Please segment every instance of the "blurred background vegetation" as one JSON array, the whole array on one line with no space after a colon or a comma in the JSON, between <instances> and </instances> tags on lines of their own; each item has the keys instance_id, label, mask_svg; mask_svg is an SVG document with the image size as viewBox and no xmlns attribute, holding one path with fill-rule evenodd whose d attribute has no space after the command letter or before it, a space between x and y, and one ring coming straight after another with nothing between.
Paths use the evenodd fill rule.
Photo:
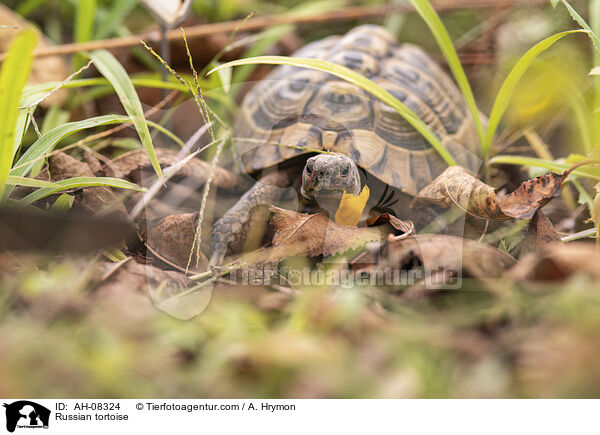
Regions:
<instances>
[{"instance_id":1,"label":"blurred background vegetation","mask_svg":"<svg viewBox=\"0 0 600 435\"><path fill-rule=\"evenodd\" d=\"M292 292L259 286L216 286L207 311L188 322L175 319L155 308L140 281L108 283L99 256L78 257L0 252L0 397L320 397L343 398L398 397L600 397L600 273L597 268L600 255L585 245L581 265L566 265L570 250L556 258L542 257L522 266L528 273L515 272L499 279L465 278L461 291L431 292L417 297L392 289L365 286L346 289L324 286L297 288ZM553 163L577 162L599 150L597 82L589 73L597 62L590 39L584 34L566 38L539 56L517 86L491 155L527 156ZM532 46L552 34L580 27L561 4L554 9L549 2L487 2L484 8L474 0L470 6L440 9L440 14L454 42L482 112L489 113L499 88L514 63ZM289 55L305 43L368 22L386 25L401 41L421 44L443 65L444 59L422 19L410 10L380 11L365 18L338 19L325 23L280 24L251 32L226 33L190 40L190 49L198 70L204 72L217 63L237 58L267 54ZM131 36L159 30L155 18L136 0L2 0L2 4L36 25L52 45L57 45ZM364 6L369 12L391 3L376 0L292 1L196 0L183 27L269 15L315 16ZM105 82L64 88L58 98L34 110L33 118L42 135L58 125L109 113L125 113L111 86ZM548 206L548 214L563 237L589 230L594 195L594 177L569 184L562 198ZM261 79L271 67L258 66L200 79L209 107L229 124L235 118L236 104L246 88L228 85ZM140 45L113 52L133 80L161 80L162 64ZM199 112L173 107L150 119L169 128L185 142L204 121ZM498 164L489 167L488 183L511 191L522 180L543 170L540 166ZM115 156L143 146L132 128L85 144L90 150ZM187 81L192 80L183 42L172 41L170 63ZM165 96L158 85L136 88L146 111ZM523 227L511 233L487 235L494 245L510 252ZM593 16L595 2L575 1L570 2L592 26L600 17ZM63 58L68 68L59 81L88 62L82 54ZM25 151L39 138L34 127L27 128L21 145ZM82 129L58 145L66 147L90 136ZM156 146L173 145L173 140L151 129ZM91 67L77 79L92 79L98 75ZM177 103L192 97L182 86ZM75 148L78 158L85 149Z\"/></svg>"}]
</instances>

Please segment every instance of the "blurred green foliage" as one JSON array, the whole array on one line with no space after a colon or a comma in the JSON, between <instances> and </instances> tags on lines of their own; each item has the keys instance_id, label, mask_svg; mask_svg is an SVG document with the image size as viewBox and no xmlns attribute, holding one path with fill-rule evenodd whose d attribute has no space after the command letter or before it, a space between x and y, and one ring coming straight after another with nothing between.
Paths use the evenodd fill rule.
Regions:
<instances>
[{"instance_id":1,"label":"blurred green foliage","mask_svg":"<svg viewBox=\"0 0 600 435\"><path fill-rule=\"evenodd\" d=\"M20 272L2 276L0 296L0 397L364 397L598 397L600 393L600 369L596 363L600 355L600 282L578 275L561 284L533 284L497 283L491 287L467 280L461 291L447 292L419 301L409 301L394 294L367 287L348 289L304 288L292 299L281 293L259 287L217 288L207 311L191 321L179 321L157 310L144 292L125 288L95 291L89 285L97 275L94 265L81 260L21 259Z\"/></svg>"}]
</instances>

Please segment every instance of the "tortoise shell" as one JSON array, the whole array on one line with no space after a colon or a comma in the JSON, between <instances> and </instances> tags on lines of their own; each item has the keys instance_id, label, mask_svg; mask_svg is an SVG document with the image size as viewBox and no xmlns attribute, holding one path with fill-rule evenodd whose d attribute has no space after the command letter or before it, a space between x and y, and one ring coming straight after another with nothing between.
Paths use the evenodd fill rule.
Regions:
<instances>
[{"instance_id":1,"label":"tortoise shell","mask_svg":"<svg viewBox=\"0 0 600 435\"><path fill-rule=\"evenodd\" d=\"M393 109L357 86L324 72L286 65L278 67L248 93L243 102L234 130L234 142L246 172L253 173L305 153L321 150L344 153L354 159L357 165L384 182L413 195L425 186L446 168L446 164L435 150L416 130ZM308 44L294 54L295 57L323 59L345 66L367 77L394 95L429 125L458 163L463 167L476 171L480 163L477 155L478 141L474 124L463 97L450 77L419 47L409 44L399 44L393 35L380 26L364 25L352 30L343 36L333 36Z\"/></svg>"}]
</instances>

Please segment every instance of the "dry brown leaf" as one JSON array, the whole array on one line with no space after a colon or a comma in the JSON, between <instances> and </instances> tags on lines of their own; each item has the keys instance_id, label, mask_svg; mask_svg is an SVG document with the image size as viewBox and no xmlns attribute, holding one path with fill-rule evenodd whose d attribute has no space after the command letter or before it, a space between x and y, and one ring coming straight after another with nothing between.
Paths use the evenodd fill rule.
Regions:
<instances>
[{"instance_id":1,"label":"dry brown leaf","mask_svg":"<svg viewBox=\"0 0 600 435\"><path fill-rule=\"evenodd\" d=\"M109 276L99 283L97 290L103 292L116 291L114 292L133 291L144 292L150 287L158 287L162 285L171 290L176 291L181 291L196 284L195 282L189 279L182 273L175 271L166 271L147 264L141 264L134 261L128 261L113 271L115 267L115 263L106 263L102 269L103 275ZM107 270L112 272L110 274L106 274Z\"/></svg>"},{"instance_id":2,"label":"dry brown leaf","mask_svg":"<svg viewBox=\"0 0 600 435\"><path fill-rule=\"evenodd\" d=\"M494 188L484 183L461 167L451 166L417 194L417 200L430 202L447 207L455 205L473 215L487 219L501 220L510 218L529 219L534 215L536 211L561 193L563 183L569 171L562 174L551 173L523 182L515 191L504 197L499 197Z\"/></svg>"},{"instance_id":3,"label":"dry brown leaf","mask_svg":"<svg viewBox=\"0 0 600 435\"><path fill-rule=\"evenodd\" d=\"M127 216L126 208L116 195L110 188L102 186L90 187L77 190L74 207L93 214L97 213L101 211L110 210L111 214L115 214L121 216ZM94 177L95 175L86 162L82 162L63 152L59 152L49 159L49 171L51 175L51 181L58 181L76 177Z\"/></svg>"},{"instance_id":4,"label":"dry brown leaf","mask_svg":"<svg viewBox=\"0 0 600 435\"><path fill-rule=\"evenodd\" d=\"M324 214L304 214L272 206L268 208L272 215L271 222L275 229L273 244L276 248L273 253L274 256L282 258L287 256L302 255L312 257L322 255L334 255L363 245L371 241L375 241L381 238L380 232L374 229L366 228L359 228L352 226L343 226L329 220Z\"/></svg>"},{"instance_id":5,"label":"dry brown leaf","mask_svg":"<svg viewBox=\"0 0 600 435\"><path fill-rule=\"evenodd\" d=\"M126 178L138 183L143 181L140 172L147 170L148 172L153 173L152 167L149 158L144 150L133 150L118 157L106 164L104 169L108 176L112 176L120 178ZM245 190L249 187L247 182L233 173L225 169L217 167L214 172L213 183L214 186L233 191L241 191ZM177 175L183 177L195 179L197 185L202 185L206 183L210 169L210 164L198 158L194 158L181 168ZM157 157L161 167L166 168L172 166L184 158L179 156L179 151L165 148L156 148Z\"/></svg>"},{"instance_id":6,"label":"dry brown leaf","mask_svg":"<svg viewBox=\"0 0 600 435\"><path fill-rule=\"evenodd\" d=\"M59 82L65 80L70 72L69 65L65 56L54 55L45 57L35 58L32 66L32 70L29 79L29 84L39 84L49 82ZM38 47L47 47L55 45L49 39L40 34L39 30L19 15L4 5L0 4L0 24L7 26L12 26L6 29L1 29L0 34L0 52L6 52L10 44L18 34L28 29L34 29L40 36ZM62 104L66 96L65 90L59 90L40 104L45 107ZM13 26L18 28L13 30Z\"/></svg>"},{"instance_id":7,"label":"dry brown leaf","mask_svg":"<svg viewBox=\"0 0 600 435\"><path fill-rule=\"evenodd\" d=\"M600 250L596 249L593 244L582 242L569 242L571 243L557 244L539 255L531 254L521 259L517 265L507 272L507 276L516 280L560 280L565 279L577 273L584 274L593 277L600 277Z\"/></svg>"},{"instance_id":8,"label":"dry brown leaf","mask_svg":"<svg viewBox=\"0 0 600 435\"><path fill-rule=\"evenodd\" d=\"M521 243L522 249L520 254L534 253L538 255L542 254L553 247L556 243L561 243L561 240L552 223L542 211L543 210L538 210L529 223L525 239Z\"/></svg>"},{"instance_id":9,"label":"dry brown leaf","mask_svg":"<svg viewBox=\"0 0 600 435\"><path fill-rule=\"evenodd\" d=\"M173 263L180 268L184 269L187 267L192 250L195 233L198 220L198 213L189 213L178 215L171 215L164 218L149 230L146 243L150 250L162 260L168 263ZM208 269L208 261L204 255L200 252L201 256L198 268L195 267L196 263L196 255L194 254L190 263L194 270L203 271Z\"/></svg>"},{"instance_id":10,"label":"dry brown leaf","mask_svg":"<svg viewBox=\"0 0 600 435\"><path fill-rule=\"evenodd\" d=\"M83 161L88 164L89 167L96 176L103 176L105 175L102 168L103 166L101 162L97 156L91 152L87 150L83 152L82 157Z\"/></svg>"},{"instance_id":11,"label":"dry brown leaf","mask_svg":"<svg viewBox=\"0 0 600 435\"><path fill-rule=\"evenodd\" d=\"M524 182L513 192L501 200L501 208L503 213L510 217L522 219L531 219L537 211L552 199L560 195L563 183L566 178L567 173L559 174L552 172Z\"/></svg>"},{"instance_id":12,"label":"dry brown leaf","mask_svg":"<svg viewBox=\"0 0 600 435\"><path fill-rule=\"evenodd\" d=\"M465 269L474 277L497 277L516 262L513 256L494 247L471 240L448 235L434 234L421 234L402 240L391 240L386 245L383 252L384 264L401 269L410 269L416 265L422 266L427 273L440 271L441 270L458 272Z\"/></svg>"}]
</instances>

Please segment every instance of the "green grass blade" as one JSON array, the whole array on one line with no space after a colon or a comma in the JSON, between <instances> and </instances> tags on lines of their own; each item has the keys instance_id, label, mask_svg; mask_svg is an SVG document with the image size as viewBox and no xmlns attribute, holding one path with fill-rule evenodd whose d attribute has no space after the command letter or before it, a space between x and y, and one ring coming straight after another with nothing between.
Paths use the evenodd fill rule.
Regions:
<instances>
[{"instance_id":1,"label":"green grass blade","mask_svg":"<svg viewBox=\"0 0 600 435\"><path fill-rule=\"evenodd\" d=\"M242 59L222 64L207 73L210 74L221 69L226 68L243 65L261 64L288 65L313 69L329 73L346 81L360 87L381 100L393 108L417 130L432 146L439 154L448 165L457 165L455 160L428 125L423 122L420 118L406 106L391 94L367 78L352 70L343 66L324 60L286 57L280 56L261 56L258 57Z\"/></svg>"},{"instance_id":2,"label":"green grass blade","mask_svg":"<svg viewBox=\"0 0 600 435\"><path fill-rule=\"evenodd\" d=\"M180 83L172 81L164 82L157 78L148 77L145 73L139 77L132 77L131 82L136 87L146 87L177 90L181 92L188 93L188 88ZM26 86L21 98L19 105L25 107L33 103L60 84L60 82L48 82L39 84ZM110 86L109 80L103 78L88 78L69 81L61 87L65 89L98 86Z\"/></svg>"},{"instance_id":3,"label":"green grass blade","mask_svg":"<svg viewBox=\"0 0 600 435\"><path fill-rule=\"evenodd\" d=\"M46 0L25 0L16 8L16 12L20 15L26 18L29 14L42 5L48 1Z\"/></svg>"},{"instance_id":4,"label":"green grass blade","mask_svg":"<svg viewBox=\"0 0 600 435\"><path fill-rule=\"evenodd\" d=\"M59 106L53 106L48 109L45 115L40 129L42 135L47 133L54 128L55 128L68 122L70 117L70 113L66 110L62 110Z\"/></svg>"},{"instance_id":5,"label":"green grass blade","mask_svg":"<svg viewBox=\"0 0 600 435\"><path fill-rule=\"evenodd\" d=\"M589 113L589 108L585 99L585 98L580 89L568 82L567 86L573 89L566 89L568 102L571 109L576 126L576 130L580 137L582 142L583 150L587 155L593 152L593 142L592 137L594 129L590 117L594 115Z\"/></svg>"},{"instance_id":6,"label":"green grass blade","mask_svg":"<svg viewBox=\"0 0 600 435\"><path fill-rule=\"evenodd\" d=\"M175 134L161 125L152 121L147 121L149 126L153 127L154 128L158 131L162 133L173 141L182 148L184 148L186 143Z\"/></svg>"},{"instance_id":7,"label":"green grass blade","mask_svg":"<svg viewBox=\"0 0 600 435\"><path fill-rule=\"evenodd\" d=\"M33 85L26 86L19 103L20 107L26 107L38 100L48 92L60 85L64 89L99 86L109 86L112 92L113 88L108 80L104 78L88 78L72 80L66 83L58 82L49 82ZM145 87L176 90L185 93L189 93L189 89L186 85L174 80L170 80L166 82L162 81L158 74L148 74L144 73L131 76L131 83L136 87ZM201 88L205 96L226 104L231 101L219 90L220 83L218 79L213 79L209 80L200 80ZM187 76L181 75L186 80Z\"/></svg>"},{"instance_id":8,"label":"green grass blade","mask_svg":"<svg viewBox=\"0 0 600 435\"><path fill-rule=\"evenodd\" d=\"M31 169L37 160L50 152L59 141L72 134L82 130L105 125L126 123L130 121L129 117L117 115L104 115L98 117L86 119L81 121L72 122L58 126L51 130L36 141L21 157L10 172L10 175L17 176L25 176Z\"/></svg>"},{"instance_id":9,"label":"green grass blade","mask_svg":"<svg viewBox=\"0 0 600 435\"><path fill-rule=\"evenodd\" d=\"M141 103L129 76L123 67L112 54L105 50L98 50L91 54L95 66L102 75L107 78L115 90L125 110L130 117L136 129L152 165L157 175L162 176L162 171L158 161L147 124L144 115Z\"/></svg>"},{"instance_id":10,"label":"green grass blade","mask_svg":"<svg viewBox=\"0 0 600 435\"><path fill-rule=\"evenodd\" d=\"M75 2L76 8L75 12L74 35L74 39L76 43L82 43L90 41L92 39L97 7L97 0L82 0ZM81 53L76 53L72 60L75 71L84 65L85 59Z\"/></svg>"},{"instance_id":11,"label":"green grass blade","mask_svg":"<svg viewBox=\"0 0 600 435\"><path fill-rule=\"evenodd\" d=\"M600 34L600 0L590 0L589 7L590 25L593 32L596 35ZM594 85L594 107L596 108L600 107L600 77L596 74L591 74L595 76L592 78ZM593 130L591 132L595 138L600 138L600 113L594 112L592 115ZM593 50L594 67L592 72L596 69L600 70L600 50ZM600 157L600 143L596 142L596 152L595 157Z\"/></svg>"},{"instance_id":12,"label":"green grass blade","mask_svg":"<svg viewBox=\"0 0 600 435\"><path fill-rule=\"evenodd\" d=\"M590 26L592 31L592 35L595 35L598 40L598 34L600 34L600 0L590 0L589 5ZM594 65L600 65L600 50L596 50L594 53Z\"/></svg>"},{"instance_id":13,"label":"green grass blade","mask_svg":"<svg viewBox=\"0 0 600 435\"><path fill-rule=\"evenodd\" d=\"M58 197L54 203L49 210L53 212L64 213L71 209L74 202L75 197L67 194L63 194Z\"/></svg>"},{"instance_id":14,"label":"green grass blade","mask_svg":"<svg viewBox=\"0 0 600 435\"><path fill-rule=\"evenodd\" d=\"M91 40L93 32L94 22L96 11L96 0L85 0L81 1L76 1L77 6L76 11L75 21L74 38L76 43L86 42Z\"/></svg>"},{"instance_id":15,"label":"green grass blade","mask_svg":"<svg viewBox=\"0 0 600 435\"><path fill-rule=\"evenodd\" d=\"M138 0L120 0L114 2L110 11L104 15L98 24L96 31L94 34L94 39L102 39L111 36L129 14L138 4Z\"/></svg>"},{"instance_id":16,"label":"green grass blade","mask_svg":"<svg viewBox=\"0 0 600 435\"><path fill-rule=\"evenodd\" d=\"M557 172L564 172L573 166L572 164L556 162L537 158L521 156L505 155L500 155L490 159L489 164L506 164L549 169L549 170ZM597 168L585 167L585 166L577 169L572 172L574 175L600 180L600 172Z\"/></svg>"},{"instance_id":17,"label":"green grass blade","mask_svg":"<svg viewBox=\"0 0 600 435\"><path fill-rule=\"evenodd\" d=\"M126 189L143 192L146 189L138 185L122 179L110 177L75 177L55 182L56 186L51 188L42 188L28 195L17 202L22 205L31 204L41 199L53 194L68 190L87 187L110 187Z\"/></svg>"},{"instance_id":18,"label":"green grass blade","mask_svg":"<svg viewBox=\"0 0 600 435\"><path fill-rule=\"evenodd\" d=\"M589 36L596 50L600 52L600 39L587 23L577 12L566 0L556 0L552 2L555 8L559 1L565 6L571 16L573 20L579 24L581 28L588 32L588 36Z\"/></svg>"},{"instance_id":19,"label":"green grass blade","mask_svg":"<svg viewBox=\"0 0 600 435\"><path fill-rule=\"evenodd\" d=\"M453 75L464 97L473 118L482 150L485 135L479 111L470 85L451 39L445 27L435 10L431 5L428 0L409 0L415 9L428 26L444 56Z\"/></svg>"},{"instance_id":20,"label":"green grass blade","mask_svg":"<svg viewBox=\"0 0 600 435\"><path fill-rule=\"evenodd\" d=\"M16 123L15 134L13 150L13 155L11 161L12 162L18 153L22 143L24 137L28 127L31 121L31 117L27 109L19 109L18 117Z\"/></svg>"},{"instance_id":21,"label":"green grass blade","mask_svg":"<svg viewBox=\"0 0 600 435\"><path fill-rule=\"evenodd\" d=\"M5 185L10 171L17 140L20 145L20 138L16 138L19 115L18 103L22 92L30 73L33 57L33 51L37 43L37 34L33 31L25 31L18 36L11 45L6 59L2 64L0 70L0 198L2 198L5 190Z\"/></svg>"},{"instance_id":22,"label":"green grass blade","mask_svg":"<svg viewBox=\"0 0 600 435\"><path fill-rule=\"evenodd\" d=\"M7 178L7 183L5 184L16 186L36 187L45 188L57 188L58 186L54 183L42 180L24 177L16 176L10 176L10 174Z\"/></svg>"},{"instance_id":23,"label":"green grass blade","mask_svg":"<svg viewBox=\"0 0 600 435\"><path fill-rule=\"evenodd\" d=\"M537 56L550 47L556 42L567 35L585 31L579 30L573 30L556 34L549 37L540 42L533 47L520 58L514 66L503 83L497 95L490 114L489 122L483 146L483 157L487 157L495 134L501 120L507 108L518 82Z\"/></svg>"}]
</instances>

